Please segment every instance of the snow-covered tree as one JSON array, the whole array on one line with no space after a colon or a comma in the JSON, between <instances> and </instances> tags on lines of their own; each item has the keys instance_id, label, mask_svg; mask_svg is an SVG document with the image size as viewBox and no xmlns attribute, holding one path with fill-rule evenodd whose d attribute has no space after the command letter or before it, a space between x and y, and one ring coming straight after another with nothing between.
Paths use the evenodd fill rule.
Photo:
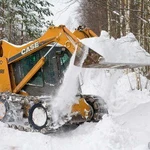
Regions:
<instances>
[{"instance_id":1,"label":"snow-covered tree","mask_svg":"<svg viewBox=\"0 0 150 150\"><path fill-rule=\"evenodd\" d=\"M16 44L21 44L29 40L34 37L34 38L40 36L41 32L42 32L43 28L47 26L47 23L45 19L45 16L49 16L53 15L50 9L53 5L48 2L49 1L43 0L29 0L31 1L25 0L0 0L0 17L1 21L0 30L1 30L0 34L0 38L7 38L8 40L9 41Z\"/></svg>"}]
</instances>

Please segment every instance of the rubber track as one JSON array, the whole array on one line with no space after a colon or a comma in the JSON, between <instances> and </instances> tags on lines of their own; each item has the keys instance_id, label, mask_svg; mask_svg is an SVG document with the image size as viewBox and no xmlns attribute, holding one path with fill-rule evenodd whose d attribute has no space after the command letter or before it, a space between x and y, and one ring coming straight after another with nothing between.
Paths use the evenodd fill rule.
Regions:
<instances>
[{"instance_id":1,"label":"rubber track","mask_svg":"<svg viewBox=\"0 0 150 150\"><path fill-rule=\"evenodd\" d=\"M105 104L104 100L98 97L89 95L84 95L83 97L87 102L93 109L94 114L97 113L101 114L102 116L97 120L95 120L94 115L90 121L97 122L103 118L101 118L104 114L108 114L106 103ZM58 131L61 126L56 127L58 128L53 127L49 124L44 128L40 130L36 130L31 127L28 122L25 124L19 124L15 122L8 122L7 120L2 122L6 123L8 126L8 127L22 131L29 132L39 132L45 134L53 133L57 131ZM32 102L32 106L35 103L39 102L38 98L40 97L28 96L28 97L15 94L9 93L0 93L0 97L7 100L9 104L12 103L12 104L16 103L20 105L21 106L24 102L28 101L31 105ZM100 106L99 109L94 109L94 103L97 102L101 105ZM47 113L48 112L49 110L47 109ZM23 116L22 119L23 120L24 120ZM47 121L50 122L50 120ZM65 122L67 122L66 120Z\"/></svg>"}]
</instances>

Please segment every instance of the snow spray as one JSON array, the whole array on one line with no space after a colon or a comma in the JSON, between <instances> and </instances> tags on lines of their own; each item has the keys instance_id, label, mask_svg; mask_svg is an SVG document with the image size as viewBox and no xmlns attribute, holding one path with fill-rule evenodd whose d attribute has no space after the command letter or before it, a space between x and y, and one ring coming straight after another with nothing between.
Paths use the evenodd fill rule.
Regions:
<instances>
[{"instance_id":1,"label":"snow spray","mask_svg":"<svg viewBox=\"0 0 150 150\"><path fill-rule=\"evenodd\" d=\"M75 66L74 63L76 51L74 53L72 57L71 58L70 63L65 73L64 77L63 82L58 91L56 96L54 98L51 103L52 115L52 119L55 125L55 126L64 124L65 123L63 119L62 118L68 114L70 114L72 105L75 103L77 103L78 100L76 96L78 92L79 84L79 80L78 78L81 71L81 67L84 61L87 56L88 52L88 47L85 46L84 49L84 53L79 63L79 67Z\"/></svg>"}]
</instances>

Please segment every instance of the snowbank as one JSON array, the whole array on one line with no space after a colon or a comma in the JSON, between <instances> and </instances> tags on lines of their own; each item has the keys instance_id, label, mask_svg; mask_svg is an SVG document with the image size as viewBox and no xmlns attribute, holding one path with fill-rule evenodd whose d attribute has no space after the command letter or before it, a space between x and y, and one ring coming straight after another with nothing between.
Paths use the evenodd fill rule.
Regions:
<instances>
[{"instance_id":1,"label":"snowbank","mask_svg":"<svg viewBox=\"0 0 150 150\"><path fill-rule=\"evenodd\" d=\"M118 79L111 92L109 99L109 107L112 114L113 112L113 115L119 115L124 114L131 110L135 108L139 105L143 103L150 102L150 95L149 88L145 88L145 87L147 80L146 78L141 75L140 77L141 89L138 90L137 87L137 83L136 76L135 72L133 73L131 73L123 75L122 77Z\"/></svg>"},{"instance_id":2,"label":"snowbank","mask_svg":"<svg viewBox=\"0 0 150 150\"><path fill-rule=\"evenodd\" d=\"M40 134L41 133L30 133L22 132L11 129L6 128L4 127L2 131L0 128L0 142L1 140L0 149L3 150L13 150L11 149L20 150L34 150L32 149L41 150L77 150L75 149L81 150L85 149L90 150L99 150L97 149L106 150L119 150L130 149L134 146L135 142L134 143L134 138L131 136L129 131L116 124L110 117L104 117L104 119L98 123L86 123L77 128L76 130L65 133L53 134L48 136Z\"/></svg>"}]
</instances>

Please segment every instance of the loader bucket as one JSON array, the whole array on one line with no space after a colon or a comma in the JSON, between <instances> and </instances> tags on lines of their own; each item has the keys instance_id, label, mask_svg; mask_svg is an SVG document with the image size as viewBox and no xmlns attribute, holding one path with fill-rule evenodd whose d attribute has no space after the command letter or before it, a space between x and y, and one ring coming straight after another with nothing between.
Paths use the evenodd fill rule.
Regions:
<instances>
[{"instance_id":1,"label":"loader bucket","mask_svg":"<svg viewBox=\"0 0 150 150\"><path fill-rule=\"evenodd\" d=\"M88 47L83 44L80 43L80 45L77 50L76 53L74 64L74 65L79 66L85 68L91 68L91 66L96 66L98 65L100 61L104 60L104 57L103 56L99 54L95 51Z\"/></svg>"},{"instance_id":2,"label":"loader bucket","mask_svg":"<svg viewBox=\"0 0 150 150\"><path fill-rule=\"evenodd\" d=\"M140 62L138 63L134 62L136 63L128 62L112 62L106 61L106 60L103 56L99 54L95 51L91 49L83 44L82 43L82 47L81 45L76 52L75 61L74 60L74 65L84 68L101 68L118 69L137 68L141 67L150 66L150 63L140 63Z\"/></svg>"}]
</instances>

